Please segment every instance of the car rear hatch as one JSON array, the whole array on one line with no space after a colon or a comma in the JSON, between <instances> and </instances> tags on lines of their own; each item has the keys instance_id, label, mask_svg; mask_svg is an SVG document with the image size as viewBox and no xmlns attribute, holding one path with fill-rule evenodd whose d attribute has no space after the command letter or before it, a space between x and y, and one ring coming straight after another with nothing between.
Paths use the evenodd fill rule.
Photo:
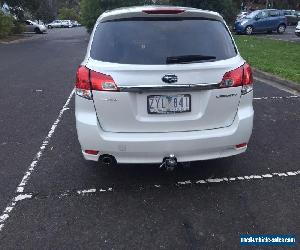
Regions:
<instances>
[{"instance_id":1,"label":"car rear hatch","mask_svg":"<svg viewBox=\"0 0 300 250\"><path fill-rule=\"evenodd\" d=\"M156 17L131 18L119 18L100 23L96 29L91 46L90 57L85 66L96 75L100 73L113 80L118 87L118 91L103 91L93 90L92 94L95 108L100 125L104 131L117 132L164 132L195 131L213 129L230 126L236 115L241 94L241 87L221 88L219 87L225 73L242 66L244 61L237 53L231 37L223 22L211 19L167 16Z\"/></svg>"}]
</instances>

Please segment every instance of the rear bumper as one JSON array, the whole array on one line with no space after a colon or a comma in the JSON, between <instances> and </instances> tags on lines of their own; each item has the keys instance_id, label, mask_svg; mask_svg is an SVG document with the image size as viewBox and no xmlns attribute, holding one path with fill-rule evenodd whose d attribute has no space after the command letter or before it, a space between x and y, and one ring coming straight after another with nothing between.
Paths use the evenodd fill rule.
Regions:
<instances>
[{"instance_id":1,"label":"rear bumper","mask_svg":"<svg viewBox=\"0 0 300 250\"><path fill-rule=\"evenodd\" d=\"M86 160L98 161L100 155L105 154L113 155L116 159L118 163L161 163L164 157L168 157L172 154L176 156L178 162L183 162L212 159L226 157L239 154L246 151L246 147L236 150L235 145L249 141L252 131L253 121L252 92L241 98L240 105L236 116L231 126L212 130L184 132L158 133L118 133L104 132L99 125L97 119L92 102L83 98L76 96L76 122L78 137L82 149L83 155ZM90 155L83 152L88 149L96 150L100 152L98 155Z\"/></svg>"},{"instance_id":2,"label":"rear bumper","mask_svg":"<svg viewBox=\"0 0 300 250\"><path fill-rule=\"evenodd\" d=\"M46 32L47 30L47 28L45 27L43 27L41 28L40 29L41 32Z\"/></svg>"}]
</instances>

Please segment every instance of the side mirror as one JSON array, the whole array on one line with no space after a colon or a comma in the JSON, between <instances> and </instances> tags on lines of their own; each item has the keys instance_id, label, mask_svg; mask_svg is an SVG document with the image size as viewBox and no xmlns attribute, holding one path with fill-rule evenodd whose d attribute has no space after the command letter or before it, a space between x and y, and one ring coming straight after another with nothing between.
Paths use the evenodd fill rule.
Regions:
<instances>
[{"instance_id":1,"label":"side mirror","mask_svg":"<svg viewBox=\"0 0 300 250\"><path fill-rule=\"evenodd\" d=\"M257 16L256 15L255 20L259 20L260 18L261 17Z\"/></svg>"}]
</instances>

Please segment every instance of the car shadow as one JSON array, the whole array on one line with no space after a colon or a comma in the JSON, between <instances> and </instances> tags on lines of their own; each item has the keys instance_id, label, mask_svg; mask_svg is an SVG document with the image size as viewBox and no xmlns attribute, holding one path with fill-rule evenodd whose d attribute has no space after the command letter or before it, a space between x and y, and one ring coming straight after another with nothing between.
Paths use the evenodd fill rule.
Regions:
<instances>
[{"instance_id":1,"label":"car shadow","mask_svg":"<svg viewBox=\"0 0 300 250\"><path fill-rule=\"evenodd\" d=\"M136 187L140 185L144 187L156 185L174 185L179 182L186 181L196 182L197 180L201 180L211 178L224 177L228 177L228 170L233 168L236 164L236 157L230 157L228 158L216 159L212 160L192 162L190 163L180 164L172 171L168 171L164 168L160 168L160 164L119 164L111 166L106 166L99 163L84 162L85 165L93 171L93 175L99 180L99 186L103 185L103 180L110 186L119 187L123 189L125 187Z\"/></svg>"}]
</instances>

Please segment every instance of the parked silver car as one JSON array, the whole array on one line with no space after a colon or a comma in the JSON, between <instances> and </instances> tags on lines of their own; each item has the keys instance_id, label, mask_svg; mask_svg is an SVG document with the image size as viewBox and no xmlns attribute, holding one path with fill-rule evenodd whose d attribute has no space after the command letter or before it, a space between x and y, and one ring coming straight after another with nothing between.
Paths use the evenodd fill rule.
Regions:
<instances>
[{"instance_id":1,"label":"parked silver car","mask_svg":"<svg viewBox=\"0 0 300 250\"><path fill-rule=\"evenodd\" d=\"M295 33L299 38L300 36L300 22L299 20L297 27L296 25Z\"/></svg>"},{"instance_id":2,"label":"parked silver car","mask_svg":"<svg viewBox=\"0 0 300 250\"><path fill-rule=\"evenodd\" d=\"M72 21L74 27L78 27L82 25L77 21Z\"/></svg>"},{"instance_id":3,"label":"parked silver car","mask_svg":"<svg viewBox=\"0 0 300 250\"><path fill-rule=\"evenodd\" d=\"M72 28L74 26L71 20L62 20L63 27L68 28Z\"/></svg>"},{"instance_id":4,"label":"parked silver car","mask_svg":"<svg viewBox=\"0 0 300 250\"><path fill-rule=\"evenodd\" d=\"M83 155L86 160L99 161L104 164L121 163L160 163L167 168L176 166L177 162L184 162L213 159L235 155L245 152L252 132L253 120L253 80L251 68L240 55L224 20L218 13L190 8L142 6L118 9L103 13L95 25L87 51L87 55L77 71L75 109L77 132Z\"/></svg>"},{"instance_id":5,"label":"parked silver car","mask_svg":"<svg viewBox=\"0 0 300 250\"><path fill-rule=\"evenodd\" d=\"M54 21L48 24L47 23L47 27L50 29L55 28L72 28L73 26L72 22L70 21L72 20L54 20Z\"/></svg>"},{"instance_id":6,"label":"parked silver car","mask_svg":"<svg viewBox=\"0 0 300 250\"><path fill-rule=\"evenodd\" d=\"M45 25L39 24L30 20L26 20L25 23L25 28L27 32L34 32L38 34L41 34L47 31L47 27L46 29Z\"/></svg>"},{"instance_id":7,"label":"parked silver car","mask_svg":"<svg viewBox=\"0 0 300 250\"><path fill-rule=\"evenodd\" d=\"M54 21L50 23L47 25L48 29L56 28L60 28L64 27L64 25L62 21L63 20L54 20Z\"/></svg>"}]
</instances>

